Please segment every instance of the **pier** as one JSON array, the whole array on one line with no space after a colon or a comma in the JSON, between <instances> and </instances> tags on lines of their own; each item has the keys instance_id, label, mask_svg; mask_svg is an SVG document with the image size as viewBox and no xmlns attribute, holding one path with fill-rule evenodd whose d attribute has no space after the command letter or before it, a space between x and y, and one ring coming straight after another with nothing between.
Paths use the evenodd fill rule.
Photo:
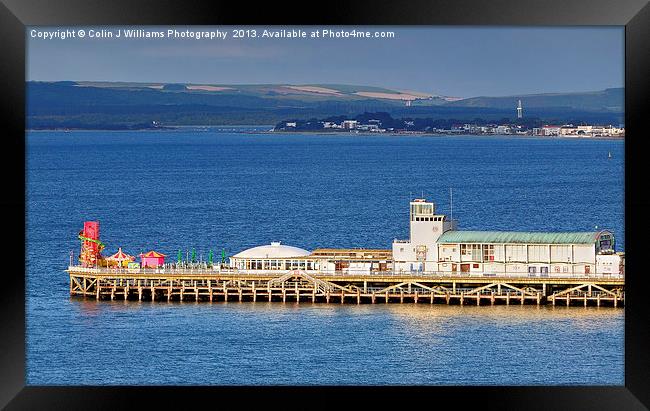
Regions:
<instances>
[{"instance_id":1,"label":"pier","mask_svg":"<svg viewBox=\"0 0 650 411\"><path fill-rule=\"evenodd\" d=\"M624 279L623 275L598 274L551 277L532 276L528 277L500 274L485 276L419 272L406 274L389 272L366 274L318 273L301 271L244 273L234 270L188 269L144 269L134 270L70 266L67 271L70 278L70 295L105 300L222 302L227 301L251 302L266 301L288 302L372 304L385 303L500 305L606 306L623 307L625 302Z\"/></svg>"}]
</instances>

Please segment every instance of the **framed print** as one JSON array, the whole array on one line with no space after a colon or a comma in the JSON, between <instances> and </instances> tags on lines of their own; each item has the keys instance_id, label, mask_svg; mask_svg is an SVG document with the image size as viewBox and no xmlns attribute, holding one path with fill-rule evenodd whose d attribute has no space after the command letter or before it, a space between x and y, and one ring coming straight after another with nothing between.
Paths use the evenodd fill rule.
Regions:
<instances>
[{"instance_id":1,"label":"framed print","mask_svg":"<svg viewBox=\"0 0 650 411\"><path fill-rule=\"evenodd\" d=\"M5 127L5 276L2 404L11 409L61 407L69 408L211 402L220 397L238 398L239 406L296 398L355 396L376 405L379 398L460 399L474 406L502 409L644 409L649 404L645 286L639 247L647 219L643 188L643 125L646 115L649 7L643 2L475 2L349 3L315 13L285 6L212 3L85 2L70 0L52 3L5 1L1 9Z\"/></svg>"}]
</instances>

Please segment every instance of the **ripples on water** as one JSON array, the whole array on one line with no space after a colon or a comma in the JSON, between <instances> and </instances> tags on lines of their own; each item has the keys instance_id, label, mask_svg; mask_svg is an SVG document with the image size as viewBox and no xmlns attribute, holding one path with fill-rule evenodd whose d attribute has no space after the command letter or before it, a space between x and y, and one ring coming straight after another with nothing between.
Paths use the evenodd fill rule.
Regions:
<instances>
[{"instance_id":1,"label":"ripples on water","mask_svg":"<svg viewBox=\"0 0 650 411\"><path fill-rule=\"evenodd\" d=\"M205 256L209 248L234 253L248 247L278 240L300 247L389 247L393 238L408 238L408 194L419 195L422 190L448 213L448 187L454 186L454 214L462 229L495 230L590 230L597 225L615 230L619 250L624 248L623 205L623 141L553 140L491 137L369 137L235 134L184 130L173 132L30 132L27 149L27 384L272 384L579 385L623 385L623 310L605 307L463 306L398 304L354 305L299 303L157 303L69 299L66 268L69 250L78 250L76 235L85 219L100 219L102 238L111 253L120 245L133 255L152 248L172 255L192 247Z\"/></svg>"}]
</instances>

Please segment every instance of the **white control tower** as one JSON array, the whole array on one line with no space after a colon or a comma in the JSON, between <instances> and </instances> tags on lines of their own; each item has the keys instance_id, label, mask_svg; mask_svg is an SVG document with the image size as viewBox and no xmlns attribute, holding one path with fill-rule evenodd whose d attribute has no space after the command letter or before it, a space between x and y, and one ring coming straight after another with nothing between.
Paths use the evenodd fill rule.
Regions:
<instances>
[{"instance_id":1,"label":"white control tower","mask_svg":"<svg viewBox=\"0 0 650 411\"><path fill-rule=\"evenodd\" d=\"M424 199L414 199L410 204L410 240L394 240L393 245L393 256L395 271L409 272L414 271L437 271L438 253L437 240L446 231L453 229L453 222L447 220L445 215L436 214L435 204Z\"/></svg>"}]
</instances>

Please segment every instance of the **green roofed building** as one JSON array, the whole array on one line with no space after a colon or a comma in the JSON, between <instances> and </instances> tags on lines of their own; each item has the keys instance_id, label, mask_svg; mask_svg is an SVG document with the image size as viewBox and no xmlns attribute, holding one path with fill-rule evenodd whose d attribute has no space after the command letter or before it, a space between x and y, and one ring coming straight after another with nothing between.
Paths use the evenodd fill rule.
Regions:
<instances>
[{"instance_id":1,"label":"green roofed building","mask_svg":"<svg viewBox=\"0 0 650 411\"><path fill-rule=\"evenodd\" d=\"M607 231L587 232L511 232L489 231L464 231L452 230L444 233L438 238L438 243L491 243L514 244L592 244L597 241L602 232L612 234Z\"/></svg>"},{"instance_id":2,"label":"green roofed building","mask_svg":"<svg viewBox=\"0 0 650 411\"><path fill-rule=\"evenodd\" d=\"M416 199L410 203L410 240L394 240L393 245L393 267L396 272L435 272L446 273L464 272L470 275L492 275L525 274L529 276L570 276L576 274L623 275L623 254L615 252L614 234L607 230L588 232L523 232L501 231L465 231L456 229L456 222L448 220L446 216L435 213L435 204L422 199Z\"/></svg>"}]
</instances>

